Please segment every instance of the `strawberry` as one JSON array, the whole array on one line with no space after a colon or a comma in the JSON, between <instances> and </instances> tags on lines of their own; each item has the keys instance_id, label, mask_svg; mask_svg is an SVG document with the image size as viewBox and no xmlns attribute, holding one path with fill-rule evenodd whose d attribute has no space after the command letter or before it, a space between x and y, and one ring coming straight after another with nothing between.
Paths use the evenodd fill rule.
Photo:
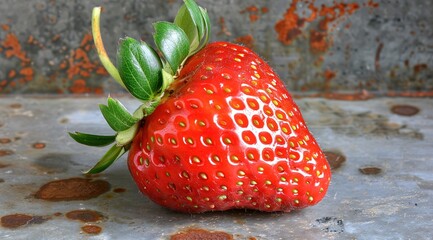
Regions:
<instances>
[{"instance_id":1,"label":"strawberry","mask_svg":"<svg viewBox=\"0 0 433 240\"><path fill-rule=\"evenodd\" d=\"M185 4L180 9L174 23L159 22L155 24L155 41L158 51L154 50L146 44L130 38L121 40L118 52L117 69L106 57L99 36L99 11L95 9L93 26L96 45L103 64L115 79L143 104L131 115L118 100L109 97L108 104L99 106L108 123L117 133L111 136L101 136L76 132L69 135L79 142L91 146L103 146L116 142L88 173L101 172L128 150L128 165L132 176L141 192L158 204L177 211L192 213L233 209L254 209L262 211L282 211L287 212L316 204L325 196L330 180L330 168L319 146L308 129L297 106L282 82L268 64L248 48L225 42L207 43L210 27L206 11L191 0L185 0Z\"/></svg>"}]
</instances>

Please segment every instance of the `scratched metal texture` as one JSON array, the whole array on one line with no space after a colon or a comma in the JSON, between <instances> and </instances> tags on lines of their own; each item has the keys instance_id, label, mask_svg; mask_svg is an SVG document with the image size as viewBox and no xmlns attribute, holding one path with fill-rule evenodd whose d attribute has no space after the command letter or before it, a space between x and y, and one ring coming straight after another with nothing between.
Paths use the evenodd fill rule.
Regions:
<instances>
[{"instance_id":1,"label":"scratched metal texture","mask_svg":"<svg viewBox=\"0 0 433 240\"><path fill-rule=\"evenodd\" d=\"M407 98L378 98L360 102L328 100L320 98L304 98L296 100L312 132L324 150L336 152L346 157L346 161L339 167L332 169L333 177L326 197L317 205L303 210L290 213L264 213L249 211L235 211L198 214L191 215L172 212L158 206L140 194L128 171L124 157L105 172L91 178L109 181L111 190L95 198L83 200L51 202L35 198L35 194L41 186L51 181L82 177L80 173L94 164L106 149L85 147L73 141L66 132L75 130L98 133L109 133L96 104L106 102L105 97L70 98L38 96L0 97L0 240L40 239L168 239L174 234L185 229L194 228L227 232L237 240L338 239L380 240L385 239L431 239L433 222L433 173L432 151L433 147L433 105L431 99L422 98L412 99L409 103L420 110L418 114L411 116L400 116L389 110L394 106L408 103ZM66 213L75 210L97 211L105 217L96 222L85 223L68 218ZM15 214L25 214L34 218L17 228L8 228L5 217ZM101 227L101 233L94 235L84 233L80 228L89 225ZM382 170L378 175L363 175L359 169L368 166ZM127 97L119 97L125 106L132 109L137 106L137 101ZM120 188L126 191L115 191Z\"/></svg>"},{"instance_id":2,"label":"scratched metal texture","mask_svg":"<svg viewBox=\"0 0 433 240\"><path fill-rule=\"evenodd\" d=\"M246 1L224 0L219 1L199 0L200 4L208 9L213 26L212 41L221 40L242 43L254 49L275 69L291 91L299 91L308 93L369 91L381 95L389 95L395 92L411 92L415 95L433 95L433 29L432 0L360 0L356 1L340 0L291 1L287 0L252 0ZM126 35L152 42L152 22L163 20L172 21L182 1L178 0L134 0L124 1L104 0L76 1L60 0L38 0L24 1L2 0L0 4L0 93L114 93L123 91L110 78L101 67L90 34L90 15L93 7L99 5L104 7L102 18L102 34L109 54L114 59L118 39ZM286 24L276 30L277 24L286 18Z\"/></svg>"}]
</instances>

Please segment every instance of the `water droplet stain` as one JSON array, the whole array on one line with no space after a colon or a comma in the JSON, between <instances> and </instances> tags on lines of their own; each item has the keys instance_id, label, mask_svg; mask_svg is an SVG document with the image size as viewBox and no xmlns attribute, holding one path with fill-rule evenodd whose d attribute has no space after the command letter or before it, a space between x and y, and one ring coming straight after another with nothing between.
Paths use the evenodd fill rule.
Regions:
<instances>
[{"instance_id":1,"label":"water droplet stain","mask_svg":"<svg viewBox=\"0 0 433 240\"><path fill-rule=\"evenodd\" d=\"M398 115L405 116L412 116L417 114L420 110L420 109L414 106L408 105L395 105L391 107L391 112Z\"/></svg>"},{"instance_id":2,"label":"water droplet stain","mask_svg":"<svg viewBox=\"0 0 433 240\"><path fill-rule=\"evenodd\" d=\"M200 239L206 239L213 240L211 239L226 240L234 240L233 235L229 234L225 232L216 231L212 231L201 229L193 228L189 228L184 230L183 230L175 234L170 237L170 240L179 240Z\"/></svg>"},{"instance_id":3,"label":"water droplet stain","mask_svg":"<svg viewBox=\"0 0 433 240\"><path fill-rule=\"evenodd\" d=\"M69 219L74 220L76 220L87 223L90 222L95 222L99 221L103 219L103 215L100 213L96 211L90 210L74 210L74 211L67 212L65 216Z\"/></svg>"},{"instance_id":4,"label":"water droplet stain","mask_svg":"<svg viewBox=\"0 0 433 240\"><path fill-rule=\"evenodd\" d=\"M381 173L382 171L382 169L378 167L372 166L367 166L365 167L359 168L359 170L362 174L367 175L377 175Z\"/></svg>"},{"instance_id":5,"label":"water droplet stain","mask_svg":"<svg viewBox=\"0 0 433 240\"><path fill-rule=\"evenodd\" d=\"M12 150L6 149L0 149L0 157L11 155L14 153Z\"/></svg>"},{"instance_id":6,"label":"water droplet stain","mask_svg":"<svg viewBox=\"0 0 433 240\"><path fill-rule=\"evenodd\" d=\"M346 157L342 154L338 152L334 151L324 151L324 153L328 162L329 163L332 170L334 170L340 168L342 164L346 161Z\"/></svg>"},{"instance_id":7,"label":"water droplet stain","mask_svg":"<svg viewBox=\"0 0 433 240\"><path fill-rule=\"evenodd\" d=\"M113 189L113 192L118 193L122 193L126 191L126 189L122 188L117 188Z\"/></svg>"},{"instance_id":8,"label":"water droplet stain","mask_svg":"<svg viewBox=\"0 0 433 240\"><path fill-rule=\"evenodd\" d=\"M110 185L107 181L101 180L96 180L81 178L72 178L68 179L63 179L49 182L40 187L40 188L35 194L35 198L44 200L49 201L67 201L82 200L86 200L97 197L106 192L110 190Z\"/></svg>"},{"instance_id":9,"label":"water droplet stain","mask_svg":"<svg viewBox=\"0 0 433 240\"><path fill-rule=\"evenodd\" d=\"M11 139L7 138L0 138L0 144L6 144L11 142Z\"/></svg>"},{"instance_id":10,"label":"water droplet stain","mask_svg":"<svg viewBox=\"0 0 433 240\"><path fill-rule=\"evenodd\" d=\"M12 229L32 224L40 224L48 220L48 218L41 216L33 216L25 214L10 214L12 215L8 215L1 217L1 226L6 228L10 228Z\"/></svg>"},{"instance_id":11,"label":"water droplet stain","mask_svg":"<svg viewBox=\"0 0 433 240\"><path fill-rule=\"evenodd\" d=\"M11 165L7 164L0 163L0 170L2 168L6 168L7 167Z\"/></svg>"},{"instance_id":12,"label":"water droplet stain","mask_svg":"<svg viewBox=\"0 0 433 240\"><path fill-rule=\"evenodd\" d=\"M41 142L37 142L33 144L32 147L36 149L44 149L46 146L46 144Z\"/></svg>"},{"instance_id":13,"label":"water droplet stain","mask_svg":"<svg viewBox=\"0 0 433 240\"><path fill-rule=\"evenodd\" d=\"M84 233L95 235L100 234L102 232L102 228L98 226L92 225L84 225L86 226L82 226L81 229Z\"/></svg>"}]
</instances>

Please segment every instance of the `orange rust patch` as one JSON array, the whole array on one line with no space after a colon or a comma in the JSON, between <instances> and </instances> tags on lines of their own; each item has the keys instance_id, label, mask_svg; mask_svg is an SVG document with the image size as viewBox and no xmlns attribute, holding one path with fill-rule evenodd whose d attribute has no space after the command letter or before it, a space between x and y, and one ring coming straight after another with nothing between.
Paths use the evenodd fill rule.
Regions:
<instances>
[{"instance_id":1,"label":"orange rust patch","mask_svg":"<svg viewBox=\"0 0 433 240\"><path fill-rule=\"evenodd\" d=\"M281 20L278 21L275 25L275 29L278 34L278 40L285 45L290 45L294 40L302 35L305 24L314 21L319 20L317 27L317 29L311 29L309 33L310 43L310 48L313 53L324 53L332 44L332 39L329 35L337 25L338 21L345 20L345 17L351 15L361 8L358 3L344 3L334 2L334 5L330 6L322 5L319 9L314 5L314 1L307 3L307 7L311 12L309 16L305 17L300 16L297 11L297 4L301 1L297 0L294 0L289 7ZM372 1L371 0L367 7L376 7L379 6ZM346 25L348 28L350 25Z\"/></svg>"},{"instance_id":2,"label":"orange rust patch","mask_svg":"<svg viewBox=\"0 0 433 240\"><path fill-rule=\"evenodd\" d=\"M254 45L254 39L252 35L251 34L247 34L249 35L241 36L235 39L235 42L238 43L242 44L247 47L250 48L252 48Z\"/></svg>"},{"instance_id":3,"label":"orange rust patch","mask_svg":"<svg viewBox=\"0 0 433 240\"><path fill-rule=\"evenodd\" d=\"M103 91L101 87L91 87L87 86L87 81L85 80L95 73L99 75L106 75L108 74L104 68L100 64L98 60L94 61L91 60L88 55L88 52L94 48L93 43L93 38L91 34L85 34L80 44L80 46L76 49L71 51L68 61L62 61L59 66L60 69L66 69L67 75L67 80L72 83L69 88L70 92L78 94L87 93L102 93Z\"/></svg>"},{"instance_id":4,"label":"orange rust patch","mask_svg":"<svg viewBox=\"0 0 433 240\"><path fill-rule=\"evenodd\" d=\"M225 18L224 17L220 17L219 20L220 32L219 30L218 35L222 35L222 34L227 36L231 36L231 32L228 29L225 22Z\"/></svg>"},{"instance_id":5,"label":"orange rust patch","mask_svg":"<svg viewBox=\"0 0 433 240\"><path fill-rule=\"evenodd\" d=\"M11 30L10 29L10 26L5 24L2 24L1 26L2 30L7 31Z\"/></svg>"},{"instance_id":6,"label":"orange rust patch","mask_svg":"<svg viewBox=\"0 0 433 240\"><path fill-rule=\"evenodd\" d=\"M251 22L255 22L260 19L261 14L265 14L269 11L268 8L264 7L260 8L260 10L257 6L253 5L251 5L240 11L241 14L245 14L245 13L249 14L250 23Z\"/></svg>"},{"instance_id":7,"label":"orange rust patch","mask_svg":"<svg viewBox=\"0 0 433 240\"><path fill-rule=\"evenodd\" d=\"M5 56L8 58L16 57L17 58L24 62L29 62L30 60L26 55L26 54L22 49L21 45L17 37L12 33L8 33L5 38L5 39L2 44L2 45L5 50Z\"/></svg>"}]
</instances>

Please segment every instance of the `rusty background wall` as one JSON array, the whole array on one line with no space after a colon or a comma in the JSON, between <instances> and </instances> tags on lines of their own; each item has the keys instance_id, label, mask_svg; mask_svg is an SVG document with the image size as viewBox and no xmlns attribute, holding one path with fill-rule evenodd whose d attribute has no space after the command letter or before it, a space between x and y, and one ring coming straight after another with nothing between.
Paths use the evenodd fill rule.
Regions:
<instances>
[{"instance_id":1,"label":"rusty background wall","mask_svg":"<svg viewBox=\"0 0 433 240\"><path fill-rule=\"evenodd\" d=\"M433 96L433 0L360 0L356 1L340 0L253 0L246 1L226 0L197 0L200 4L208 9L213 25L212 40L223 40L241 43L252 48L272 65L291 90L303 93L321 94L335 92L348 92L361 94ZM90 32L90 15L93 6L101 5L105 8L101 21L102 32L107 50L114 58L118 38L126 35L151 41L152 28L151 23L158 20L173 20L181 0L131 0L125 1L103 0L30 0L1 0L0 8L0 94L19 93L116 93L121 91L101 66L97 57Z\"/></svg>"}]
</instances>

